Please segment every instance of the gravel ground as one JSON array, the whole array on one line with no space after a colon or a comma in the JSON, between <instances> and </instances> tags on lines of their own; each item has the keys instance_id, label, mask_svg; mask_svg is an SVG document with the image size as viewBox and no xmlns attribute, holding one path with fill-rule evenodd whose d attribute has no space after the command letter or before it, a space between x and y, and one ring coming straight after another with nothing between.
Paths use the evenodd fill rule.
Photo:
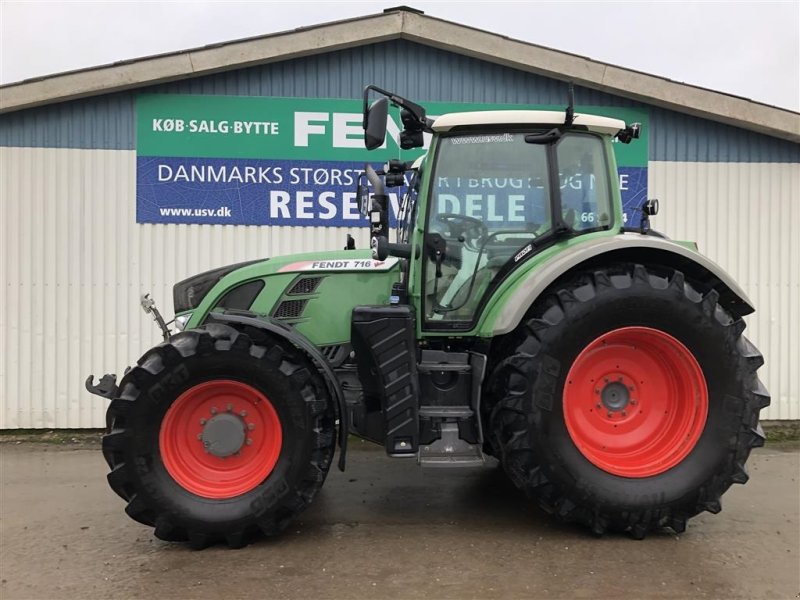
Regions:
<instances>
[{"instance_id":1,"label":"gravel ground","mask_svg":"<svg viewBox=\"0 0 800 600\"><path fill-rule=\"evenodd\" d=\"M215 547L199 552L153 539L150 529L133 522L123 513L123 503L105 483L106 466L97 447L6 442L0 445L0 597L4 600L23 598L413 598L733 598L800 599L800 445L771 445L754 453L749 464L751 480L746 486L734 486L723 498L723 513L696 517L682 536L661 532L637 542L621 534L595 538L578 527L559 525L528 502L509 485L495 464L479 469L460 471L421 470L412 462L386 458L380 448L354 442L346 474L333 470L313 506L282 536L237 550Z\"/></svg>"}]
</instances>

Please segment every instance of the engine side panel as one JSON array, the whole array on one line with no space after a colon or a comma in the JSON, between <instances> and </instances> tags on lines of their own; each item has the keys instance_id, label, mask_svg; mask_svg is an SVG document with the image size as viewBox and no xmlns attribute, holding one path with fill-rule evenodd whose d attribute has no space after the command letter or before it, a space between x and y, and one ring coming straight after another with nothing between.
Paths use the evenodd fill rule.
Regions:
<instances>
[{"instance_id":1,"label":"engine side panel","mask_svg":"<svg viewBox=\"0 0 800 600\"><path fill-rule=\"evenodd\" d=\"M192 314L186 328L195 327L203 323L211 312L223 309L220 303L230 291L251 281L261 280L265 283L250 306L224 306L224 308L244 310L293 327L317 347L350 343L352 308L362 305L388 305L392 287L400 275L398 259L392 258L385 261L372 260L369 250L326 252L287 256L243 267L223 277L209 292Z\"/></svg>"},{"instance_id":2,"label":"engine side panel","mask_svg":"<svg viewBox=\"0 0 800 600\"><path fill-rule=\"evenodd\" d=\"M348 343L351 335L351 316L354 307L366 305L388 305L393 283L397 280L397 274L390 272L331 272L326 274L306 273L298 277L287 286L282 294L268 300L258 309L254 308L255 312L260 312L272 303L269 313L273 318L291 325L317 346ZM290 294L293 288L305 286L308 281L308 287L316 286L312 294Z\"/></svg>"}]
</instances>

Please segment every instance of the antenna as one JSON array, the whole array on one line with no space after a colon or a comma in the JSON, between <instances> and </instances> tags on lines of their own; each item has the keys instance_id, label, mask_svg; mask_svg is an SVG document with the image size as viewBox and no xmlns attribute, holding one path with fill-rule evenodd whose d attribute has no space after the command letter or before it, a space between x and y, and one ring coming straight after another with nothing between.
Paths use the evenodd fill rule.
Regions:
<instances>
[{"instance_id":1,"label":"antenna","mask_svg":"<svg viewBox=\"0 0 800 600\"><path fill-rule=\"evenodd\" d=\"M571 126L574 120L574 84L570 80L568 87L568 105L566 109L566 114L564 126L568 127Z\"/></svg>"},{"instance_id":2,"label":"antenna","mask_svg":"<svg viewBox=\"0 0 800 600\"><path fill-rule=\"evenodd\" d=\"M552 129L545 133L529 134L524 137L525 143L538 144L548 144L556 142L561 138L564 129L569 127L573 124L575 116L574 113L574 83L570 81L568 85L568 105L565 112L565 120L563 125Z\"/></svg>"}]
</instances>

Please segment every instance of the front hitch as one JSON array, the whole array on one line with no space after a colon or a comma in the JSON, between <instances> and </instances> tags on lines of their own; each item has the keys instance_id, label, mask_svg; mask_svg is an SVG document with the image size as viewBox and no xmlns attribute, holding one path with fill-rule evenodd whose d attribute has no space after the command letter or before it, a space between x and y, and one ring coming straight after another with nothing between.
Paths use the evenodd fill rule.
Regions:
<instances>
[{"instance_id":1,"label":"front hitch","mask_svg":"<svg viewBox=\"0 0 800 600\"><path fill-rule=\"evenodd\" d=\"M118 395L119 389L116 384L116 374L105 374L99 381L97 385L93 385L94 375L89 375L85 382L85 386L88 391L93 394L104 398L108 400L114 400Z\"/></svg>"},{"instance_id":2,"label":"front hitch","mask_svg":"<svg viewBox=\"0 0 800 600\"><path fill-rule=\"evenodd\" d=\"M118 395L119 389L116 383L116 374L104 374L96 385L94 383L94 375L89 375L85 382L85 387L87 391L93 394L104 398L108 400L114 400ZM155 305L155 301L147 293L140 297L140 305L146 314L152 314L162 333L164 340L167 341L171 338L171 332L168 327L159 311Z\"/></svg>"}]
</instances>

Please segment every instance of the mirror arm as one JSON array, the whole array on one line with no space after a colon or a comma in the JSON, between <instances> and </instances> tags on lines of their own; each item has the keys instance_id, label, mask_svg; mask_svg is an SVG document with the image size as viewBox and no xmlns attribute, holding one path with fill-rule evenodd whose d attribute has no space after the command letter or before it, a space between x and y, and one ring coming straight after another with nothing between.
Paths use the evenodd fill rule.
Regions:
<instances>
[{"instance_id":1,"label":"mirror arm","mask_svg":"<svg viewBox=\"0 0 800 600\"><path fill-rule=\"evenodd\" d=\"M386 97L395 105L410 111L421 125L424 131L431 133L433 121L426 118L426 111L422 106L374 85L370 84L364 88L363 97L363 121L362 125L365 130L367 126L367 117L369 101L369 92L374 91Z\"/></svg>"},{"instance_id":2,"label":"mirror arm","mask_svg":"<svg viewBox=\"0 0 800 600\"><path fill-rule=\"evenodd\" d=\"M419 245L412 250L412 245L407 243L390 243L385 236L374 236L371 241L372 256L376 260L385 260L388 256L393 256L410 260L413 253L416 259L421 255Z\"/></svg>"},{"instance_id":3,"label":"mirror arm","mask_svg":"<svg viewBox=\"0 0 800 600\"><path fill-rule=\"evenodd\" d=\"M385 191L384 185L382 180L376 171L368 162L365 166L365 171L368 181L372 185L375 195L384 195Z\"/></svg>"},{"instance_id":4,"label":"mirror arm","mask_svg":"<svg viewBox=\"0 0 800 600\"><path fill-rule=\"evenodd\" d=\"M388 203L389 199L385 192L384 184L376 170L368 163L365 166L365 172L368 180L373 188L373 192L369 210L369 216L371 233L371 237L384 236L388 234L389 225L388 220Z\"/></svg>"}]
</instances>

